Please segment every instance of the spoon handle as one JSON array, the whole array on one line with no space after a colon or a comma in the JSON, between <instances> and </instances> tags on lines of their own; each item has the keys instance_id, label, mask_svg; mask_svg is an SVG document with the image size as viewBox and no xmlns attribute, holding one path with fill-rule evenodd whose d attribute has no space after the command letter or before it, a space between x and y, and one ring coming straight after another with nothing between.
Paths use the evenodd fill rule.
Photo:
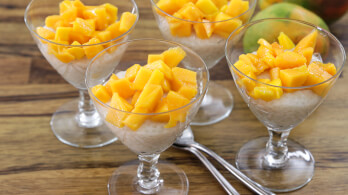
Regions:
<instances>
[{"instance_id":1,"label":"spoon handle","mask_svg":"<svg viewBox=\"0 0 348 195\"><path fill-rule=\"evenodd\" d=\"M253 181L240 171L221 157L213 151L208 148L205 146L196 142L195 143L190 145L190 146L195 148L204 152L213 158L223 166L233 175L239 180L243 183L250 189L256 193L262 195L273 195L275 194L270 191L265 189L259 184Z\"/></svg>"},{"instance_id":2,"label":"spoon handle","mask_svg":"<svg viewBox=\"0 0 348 195\"><path fill-rule=\"evenodd\" d=\"M193 147L186 147L182 148L184 149L191 152L192 153L201 160L201 161L213 175L218 181L222 186L226 192L230 195L239 195L239 194L234 188L226 179L214 166L200 151Z\"/></svg>"}]
</instances>

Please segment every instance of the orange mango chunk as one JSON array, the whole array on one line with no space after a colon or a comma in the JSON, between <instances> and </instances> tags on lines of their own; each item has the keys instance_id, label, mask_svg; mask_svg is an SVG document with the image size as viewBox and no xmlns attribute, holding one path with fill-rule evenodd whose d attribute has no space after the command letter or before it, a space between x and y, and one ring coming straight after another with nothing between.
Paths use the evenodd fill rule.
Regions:
<instances>
[{"instance_id":1,"label":"orange mango chunk","mask_svg":"<svg viewBox=\"0 0 348 195\"><path fill-rule=\"evenodd\" d=\"M280 78L283 84L283 86L290 87L297 87L304 86L302 85L306 82L308 75L307 65L303 65L301 66L296 68L280 70L279 75ZM293 91L291 90L287 90L288 92Z\"/></svg>"},{"instance_id":2,"label":"orange mango chunk","mask_svg":"<svg viewBox=\"0 0 348 195\"><path fill-rule=\"evenodd\" d=\"M106 31L109 31L111 35L111 39L113 39L122 35L124 33L119 30L120 26L120 21L118 21L110 25L106 28Z\"/></svg>"},{"instance_id":3,"label":"orange mango chunk","mask_svg":"<svg viewBox=\"0 0 348 195\"><path fill-rule=\"evenodd\" d=\"M303 65L306 64L307 60L304 56L294 52L290 51L285 51L285 52L277 56L275 60L275 66L282 68L280 69L285 69L298 67Z\"/></svg>"},{"instance_id":4,"label":"orange mango chunk","mask_svg":"<svg viewBox=\"0 0 348 195\"><path fill-rule=\"evenodd\" d=\"M190 2L186 4L179 10L176 12L179 14L185 19L192 21L200 21L203 17L204 15L196 5L191 2Z\"/></svg>"},{"instance_id":5,"label":"orange mango chunk","mask_svg":"<svg viewBox=\"0 0 348 195\"><path fill-rule=\"evenodd\" d=\"M83 35L79 32L77 32L73 30L73 31L70 32L70 40L72 41L76 41L80 43L81 44L87 43L89 41L90 37L85 35Z\"/></svg>"},{"instance_id":6,"label":"orange mango chunk","mask_svg":"<svg viewBox=\"0 0 348 195\"><path fill-rule=\"evenodd\" d=\"M105 85L106 89L111 96L113 94L110 84L112 81L113 80L118 80L119 78L113 73Z\"/></svg>"},{"instance_id":7,"label":"orange mango chunk","mask_svg":"<svg viewBox=\"0 0 348 195\"><path fill-rule=\"evenodd\" d=\"M172 88L176 91L186 84L191 85L195 87L197 86L196 73L196 72L186 69L178 67L172 68L173 78L171 85L172 83Z\"/></svg>"},{"instance_id":8,"label":"orange mango chunk","mask_svg":"<svg viewBox=\"0 0 348 195\"><path fill-rule=\"evenodd\" d=\"M119 28L120 32L124 33L128 31L132 27L135 22L137 17L136 15L129 12L123 12L120 19L120 26Z\"/></svg>"},{"instance_id":9,"label":"orange mango chunk","mask_svg":"<svg viewBox=\"0 0 348 195\"><path fill-rule=\"evenodd\" d=\"M317 84L325 81L331 78L333 76L327 72L321 67L317 64L315 63L311 63L308 67L309 74L307 79L305 83L303 84L306 86ZM330 82L326 82L320 85L313 87L312 86L312 91L321 96L327 95L326 94L329 89L330 89L331 81Z\"/></svg>"},{"instance_id":10,"label":"orange mango chunk","mask_svg":"<svg viewBox=\"0 0 348 195\"><path fill-rule=\"evenodd\" d=\"M256 86L253 91L251 96L256 99L261 99L265 101L271 101L275 99L276 99L277 95L275 91L270 87L266 86Z\"/></svg>"},{"instance_id":11,"label":"orange mango chunk","mask_svg":"<svg viewBox=\"0 0 348 195\"><path fill-rule=\"evenodd\" d=\"M105 48L101 45L92 45L94 46L89 46L83 47L83 48L85 52L86 57L89 59L93 58L96 55L104 49ZM93 38L89 40L90 41L84 44L84 45L95 44L101 43L100 42L100 40L96 38Z\"/></svg>"},{"instance_id":12,"label":"orange mango chunk","mask_svg":"<svg viewBox=\"0 0 348 195\"><path fill-rule=\"evenodd\" d=\"M75 57L75 59L77 59L78 60L83 58L85 54L83 48L81 47L70 47L72 48L68 48L67 51ZM70 45L82 45L79 42L75 41Z\"/></svg>"},{"instance_id":13,"label":"orange mango chunk","mask_svg":"<svg viewBox=\"0 0 348 195\"><path fill-rule=\"evenodd\" d=\"M229 15L231 17L236 17L245 12L249 9L249 1L237 0L231 0L227 8L226 7L225 13Z\"/></svg>"},{"instance_id":14,"label":"orange mango chunk","mask_svg":"<svg viewBox=\"0 0 348 195\"><path fill-rule=\"evenodd\" d=\"M167 17L167 21L168 20L171 33L173 36L184 37L190 36L192 32L192 25L190 22L182 21L181 20L169 17ZM175 13L173 16L177 18L182 18L181 14Z\"/></svg>"},{"instance_id":15,"label":"orange mango chunk","mask_svg":"<svg viewBox=\"0 0 348 195\"><path fill-rule=\"evenodd\" d=\"M231 16L228 15L222 12L219 12L215 18L215 21L222 21L227 20L229 21L215 23L214 28L214 33L219 35L225 38L228 38L229 34L237 28L242 25L242 21L238 19L231 19Z\"/></svg>"},{"instance_id":16,"label":"orange mango chunk","mask_svg":"<svg viewBox=\"0 0 348 195\"><path fill-rule=\"evenodd\" d=\"M75 20L77 18L78 14L78 9L76 7L72 7L70 8L64 12L65 13L60 14L62 20L66 21L67 22L71 22Z\"/></svg>"},{"instance_id":17,"label":"orange mango chunk","mask_svg":"<svg viewBox=\"0 0 348 195\"><path fill-rule=\"evenodd\" d=\"M191 101L186 98L178 93L174 92L175 91L170 91L166 97L169 111L172 110L179 108L188 104ZM184 108L176 111L173 111L169 113L170 117L169 121L165 126L165 128L170 128L176 126L177 122L184 122L186 117L186 113L188 108Z\"/></svg>"},{"instance_id":18,"label":"orange mango chunk","mask_svg":"<svg viewBox=\"0 0 348 195\"><path fill-rule=\"evenodd\" d=\"M312 62L318 65L322 68L327 72L332 75L335 75L337 72L335 65L332 63L323 64L323 63L316 61L314 62Z\"/></svg>"},{"instance_id":19,"label":"orange mango chunk","mask_svg":"<svg viewBox=\"0 0 348 195\"><path fill-rule=\"evenodd\" d=\"M271 45L273 49L273 53L275 57L279 55L284 52L283 47L276 42L272 43Z\"/></svg>"},{"instance_id":20,"label":"orange mango chunk","mask_svg":"<svg viewBox=\"0 0 348 195\"><path fill-rule=\"evenodd\" d=\"M45 26L51 28L55 30L57 26L58 21L62 20L60 19L62 18L58 15L50 15L52 16L47 16L45 19Z\"/></svg>"},{"instance_id":21,"label":"orange mango chunk","mask_svg":"<svg viewBox=\"0 0 348 195\"><path fill-rule=\"evenodd\" d=\"M245 62L246 61L238 60L234 65L235 68L241 72L246 75L249 74L253 73L258 72L258 71L253 64ZM240 73L236 72L239 76L243 76Z\"/></svg>"},{"instance_id":22,"label":"orange mango chunk","mask_svg":"<svg viewBox=\"0 0 348 195\"><path fill-rule=\"evenodd\" d=\"M273 67L275 68L271 68L269 72L270 74L271 80L279 79L280 78L279 74L280 76L280 68L278 67Z\"/></svg>"},{"instance_id":23,"label":"orange mango chunk","mask_svg":"<svg viewBox=\"0 0 348 195\"><path fill-rule=\"evenodd\" d=\"M212 1L220 10L223 6L227 6L228 0L212 0Z\"/></svg>"},{"instance_id":24,"label":"orange mango chunk","mask_svg":"<svg viewBox=\"0 0 348 195\"><path fill-rule=\"evenodd\" d=\"M318 36L318 32L317 30L313 30L310 34L307 35L298 42L294 50L296 52L300 51L301 50L308 47L315 48L317 37Z\"/></svg>"},{"instance_id":25,"label":"orange mango chunk","mask_svg":"<svg viewBox=\"0 0 348 195\"><path fill-rule=\"evenodd\" d=\"M151 84L147 84L144 88L139 97L135 105L136 108L146 108L149 112L153 111L162 97L163 95L163 91L161 86L159 85Z\"/></svg>"},{"instance_id":26,"label":"orange mango chunk","mask_svg":"<svg viewBox=\"0 0 348 195\"><path fill-rule=\"evenodd\" d=\"M162 84L163 91L166 93L170 91L171 89L171 85L169 81L165 78Z\"/></svg>"},{"instance_id":27,"label":"orange mango chunk","mask_svg":"<svg viewBox=\"0 0 348 195\"><path fill-rule=\"evenodd\" d=\"M72 30L72 28L70 27L57 27L55 35L55 41L65 41L69 42L70 40L70 33Z\"/></svg>"},{"instance_id":28,"label":"orange mango chunk","mask_svg":"<svg viewBox=\"0 0 348 195\"><path fill-rule=\"evenodd\" d=\"M107 103L111 98L111 97L107 90L106 91L106 87L102 85L97 85L92 88L92 92L96 98L103 102L103 103Z\"/></svg>"},{"instance_id":29,"label":"orange mango chunk","mask_svg":"<svg viewBox=\"0 0 348 195\"><path fill-rule=\"evenodd\" d=\"M299 51L298 52L298 53L303 55L306 59L307 61L307 65L310 63L313 55L314 49L310 47L306 48L305 48Z\"/></svg>"},{"instance_id":30,"label":"orange mango chunk","mask_svg":"<svg viewBox=\"0 0 348 195\"><path fill-rule=\"evenodd\" d=\"M135 92L132 88L131 85L131 84L128 79L124 78L123 79L113 80L110 82L110 86L113 93L117 93L122 97L126 99L130 97L132 97Z\"/></svg>"},{"instance_id":31,"label":"orange mango chunk","mask_svg":"<svg viewBox=\"0 0 348 195\"><path fill-rule=\"evenodd\" d=\"M70 61L75 60L75 59L74 55L71 54L66 50L63 51L55 54L55 55L57 58L58 59L63 62L65 63L69 63Z\"/></svg>"},{"instance_id":32,"label":"orange mango chunk","mask_svg":"<svg viewBox=\"0 0 348 195\"><path fill-rule=\"evenodd\" d=\"M134 64L134 65L127 69L126 71L125 78L126 78L131 82L133 82L138 72L141 67L139 64Z\"/></svg>"},{"instance_id":33,"label":"orange mango chunk","mask_svg":"<svg viewBox=\"0 0 348 195\"><path fill-rule=\"evenodd\" d=\"M281 32L278 37L278 41L279 43L284 49L289 50L294 48L295 46L295 45L292 41L285 33Z\"/></svg>"},{"instance_id":34,"label":"orange mango chunk","mask_svg":"<svg viewBox=\"0 0 348 195\"><path fill-rule=\"evenodd\" d=\"M162 85L162 84L164 81L164 75L160 70L156 69L152 72L152 73L147 83L148 84Z\"/></svg>"},{"instance_id":35,"label":"orange mango chunk","mask_svg":"<svg viewBox=\"0 0 348 195\"><path fill-rule=\"evenodd\" d=\"M173 47L168 49L162 53L164 60L163 60L170 68L174 68L175 67L185 58L186 54L186 52L180 47Z\"/></svg>"},{"instance_id":36,"label":"orange mango chunk","mask_svg":"<svg viewBox=\"0 0 348 195\"><path fill-rule=\"evenodd\" d=\"M48 29L41 27L37 27L36 30L37 34L42 37L48 40L51 40L55 38L55 33L52 31Z\"/></svg>"},{"instance_id":37,"label":"orange mango chunk","mask_svg":"<svg viewBox=\"0 0 348 195\"><path fill-rule=\"evenodd\" d=\"M150 54L148 55L148 59L147 63L149 64L158 60L160 60L164 61L164 56L161 54Z\"/></svg>"},{"instance_id":38,"label":"orange mango chunk","mask_svg":"<svg viewBox=\"0 0 348 195\"><path fill-rule=\"evenodd\" d=\"M198 0L195 5L200 9L203 14L208 15L212 15L216 14L219 10L218 7L214 4L212 0Z\"/></svg>"},{"instance_id":39,"label":"orange mango chunk","mask_svg":"<svg viewBox=\"0 0 348 195\"><path fill-rule=\"evenodd\" d=\"M100 5L105 8L107 13L107 17L106 17L108 24L112 24L113 23L117 20L118 8L115 6L109 3L104 3L106 4Z\"/></svg>"},{"instance_id":40,"label":"orange mango chunk","mask_svg":"<svg viewBox=\"0 0 348 195\"><path fill-rule=\"evenodd\" d=\"M206 30L205 25L204 27L204 23L196 23L194 24L193 25L194 29L196 34L198 38L203 39L207 39L209 38L208 33Z\"/></svg>"},{"instance_id":41,"label":"orange mango chunk","mask_svg":"<svg viewBox=\"0 0 348 195\"><path fill-rule=\"evenodd\" d=\"M62 14L73 7L73 1L67 0L65 0L59 3L59 13Z\"/></svg>"},{"instance_id":42,"label":"orange mango chunk","mask_svg":"<svg viewBox=\"0 0 348 195\"><path fill-rule=\"evenodd\" d=\"M76 19L73 23L73 31L74 31L86 36L92 36L95 30L95 21L96 20L92 19L85 20L81 18L76 18Z\"/></svg>"},{"instance_id":43,"label":"orange mango chunk","mask_svg":"<svg viewBox=\"0 0 348 195\"><path fill-rule=\"evenodd\" d=\"M277 99L281 98L282 94L283 96L283 90L284 89L280 88L282 85L282 81L278 78L279 79L275 79L269 82L270 85L279 86L279 87L273 87L269 86L275 93L274 99Z\"/></svg>"},{"instance_id":44,"label":"orange mango chunk","mask_svg":"<svg viewBox=\"0 0 348 195\"><path fill-rule=\"evenodd\" d=\"M139 113L149 113L149 111L145 108L143 108L135 107L129 115L123 120L123 124L132 130L135 131L143 124L148 117L147 115L143 115L139 114ZM131 114L133 113L138 113L138 114Z\"/></svg>"},{"instance_id":45,"label":"orange mango chunk","mask_svg":"<svg viewBox=\"0 0 348 195\"><path fill-rule=\"evenodd\" d=\"M186 98L190 100L191 99L195 97L197 93L197 87L194 87L189 85L185 85L181 87L178 92L180 94Z\"/></svg>"},{"instance_id":46,"label":"orange mango chunk","mask_svg":"<svg viewBox=\"0 0 348 195\"><path fill-rule=\"evenodd\" d=\"M111 40L111 32L109 31L104 30L106 31L95 31L94 36L97 38L102 42L107 42L105 41Z\"/></svg>"},{"instance_id":47,"label":"orange mango chunk","mask_svg":"<svg viewBox=\"0 0 348 195\"><path fill-rule=\"evenodd\" d=\"M95 19L96 26L96 30L104 30L108 25L107 17L108 18L107 12L105 7L97 7L93 9L88 9L83 12L84 18L87 19Z\"/></svg>"},{"instance_id":48,"label":"orange mango chunk","mask_svg":"<svg viewBox=\"0 0 348 195\"><path fill-rule=\"evenodd\" d=\"M133 105L133 107L136 103L142 91L139 90L135 92L133 96L131 101L131 105Z\"/></svg>"},{"instance_id":49,"label":"orange mango chunk","mask_svg":"<svg viewBox=\"0 0 348 195\"><path fill-rule=\"evenodd\" d=\"M168 107L167 103L166 98L162 98L162 99L157 106L154 112L157 113L168 112ZM159 114L151 117L151 120L158 122L162 122L167 123L169 120L169 114L167 113L165 114Z\"/></svg>"},{"instance_id":50,"label":"orange mango chunk","mask_svg":"<svg viewBox=\"0 0 348 195\"><path fill-rule=\"evenodd\" d=\"M162 10L167 13L171 15L173 14L186 4L189 1L185 0L159 0L156 5ZM157 11L162 15L164 15L160 13L162 12Z\"/></svg>"},{"instance_id":51,"label":"orange mango chunk","mask_svg":"<svg viewBox=\"0 0 348 195\"><path fill-rule=\"evenodd\" d=\"M145 65L144 68L146 68L150 70L153 70L158 69L163 73L164 73L165 78L169 80L172 80L173 76L172 75L172 71L170 67L169 69L169 66L161 60L156 60L158 61L153 62L150 64Z\"/></svg>"},{"instance_id":52,"label":"orange mango chunk","mask_svg":"<svg viewBox=\"0 0 348 195\"><path fill-rule=\"evenodd\" d=\"M114 93L112 96L111 102L110 103L110 107L112 107L118 109L118 110L111 109L110 108L108 112L105 120L110 123L120 128L124 127L123 120L127 117L127 113L123 112L122 111L128 111L126 112L132 111L128 108L132 108L132 105L128 104L126 100L121 97L118 93ZM123 110L121 111L117 111L119 110Z\"/></svg>"},{"instance_id":53,"label":"orange mango chunk","mask_svg":"<svg viewBox=\"0 0 348 195\"><path fill-rule=\"evenodd\" d=\"M250 73L246 75L249 77L246 77L244 76L237 80L237 84L239 84L241 86L245 87L245 89L249 92L253 91L253 90L256 85L256 84L254 80L251 80L253 79L257 80L256 79L256 77L254 73ZM249 79L251 78L253 78L251 79Z\"/></svg>"},{"instance_id":54,"label":"orange mango chunk","mask_svg":"<svg viewBox=\"0 0 348 195\"><path fill-rule=\"evenodd\" d=\"M144 67L140 67L140 68L137 73L133 82L133 89L138 90L143 90L143 89L145 85L148 81L151 76L152 72L152 70L150 70Z\"/></svg>"}]
</instances>

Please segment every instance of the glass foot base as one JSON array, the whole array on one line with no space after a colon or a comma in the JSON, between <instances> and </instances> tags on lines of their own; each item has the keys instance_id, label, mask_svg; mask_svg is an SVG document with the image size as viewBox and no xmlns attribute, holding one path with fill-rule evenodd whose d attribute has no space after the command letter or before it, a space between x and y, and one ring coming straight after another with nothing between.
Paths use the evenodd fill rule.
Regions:
<instances>
[{"instance_id":1,"label":"glass foot base","mask_svg":"<svg viewBox=\"0 0 348 195\"><path fill-rule=\"evenodd\" d=\"M124 164L116 169L109 180L108 187L109 195L126 195L133 194L131 195L144 194L148 194L171 195L188 195L189 183L186 174L179 168L176 165L165 162L160 162L156 165L160 173L160 179L164 182L160 186L157 192L151 193L152 192L146 193L146 190L143 194L138 191L139 189L136 183L137 179L137 172L139 161L135 160Z\"/></svg>"},{"instance_id":2,"label":"glass foot base","mask_svg":"<svg viewBox=\"0 0 348 195\"><path fill-rule=\"evenodd\" d=\"M196 115L191 123L191 125L195 125L200 126L213 124L218 122L228 117L231 112L233 108L233 97L230 91L226 88L221 85L218 84L213 82L209 82L208 90Z\"/></svg>"},{"instance_id":3,"label":"glass foot base","mask_svg":"<svg viewBox=\"0 0 348 195\"><path fill-rule=\"evenodd\" d=\"M266 144L269 138L267 137L261 137L248 142L244 145L242 147L237 154L236 161L237 168L253 180L272 191L277 192L287 192L296 190L304 186L312 179L314 172L314 166L315 162L311 153L301 145L296 142L289 140L287 141L288 151L288 160L282 168L271 168L266 166L263 162L263 156L265 153Z\"/></svg>"},{"instance_id":4,"label":"glass foot base","mask_svg":"<svg viewBox=\"0 0 348 195\"><path fill-rule=\"evenodd\" d=\"M108 128L108 127L101 122L96 123L98 126L87 128L89 127L83 127L77 123L76 116L78 112L78 99L64 103L53 115L50 123L53 132L58 139L62 142L68 145L76 147L85 148L94 148L103 146L111 143L117 140L117 138Z\"/></svg>"}]
</instances>

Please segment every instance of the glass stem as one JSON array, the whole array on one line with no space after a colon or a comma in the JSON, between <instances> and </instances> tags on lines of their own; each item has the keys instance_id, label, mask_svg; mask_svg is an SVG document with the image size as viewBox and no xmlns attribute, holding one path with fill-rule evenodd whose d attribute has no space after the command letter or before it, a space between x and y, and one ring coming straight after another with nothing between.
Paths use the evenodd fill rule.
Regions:
<instances>
[{"instance_id":1,"label":"glass stem","mask_svg":"<svg viewBox=\"0 0 348 195\"><path fill-rule=\"evenodd\" d=\"M140 193L147 194L153 194L159 191L163 183L163 180L159 178L160 174L160 173L157 168L158 159L160 155L159 154L143 155L143 154L138 156L140 163L138 167L137 174L136 188Z\"/></svg>"},{"instance_id":2,"label":"glass stem","mask_svg":"<svg viewBox=\"0 0 348 195\"><path fill-rule=\"evenodd\" d=\"M269 134L270 136L266 146L266 153L264 157L264 165L271 168L279 168L283 167L286 163L288 159L287 153L288 155L287 139L289 135L290 131L291 130L279 131L275 131L271 129L268 129Z\"/></svg>"},{"instance_id":3,"label":"glass stem","mask_svg":"<svg viewBox=\"0 0 348 195\"><path fill-rule=\"evenodd\" d=\"M101 125L102 122L100 117L96 110L96 109L93 103L92 102L87 90L85 90L79 89L79 95L78 112L76 116L76 119L80 127L91 128L97 127L97 126Z\"/></svg>"}]
</instances>

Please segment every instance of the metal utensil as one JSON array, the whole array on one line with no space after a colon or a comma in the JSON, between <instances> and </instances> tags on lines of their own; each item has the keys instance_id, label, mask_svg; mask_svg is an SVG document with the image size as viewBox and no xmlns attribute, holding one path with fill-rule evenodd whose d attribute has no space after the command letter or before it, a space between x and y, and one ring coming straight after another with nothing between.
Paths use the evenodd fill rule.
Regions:
<instances>
[{"instance_id":1,"label":"metal utensil","mask_svg":"<svg viewBox=\"0 0 348 195\"><path fill-rule=\"evenodd\" d=\"M205 146L194 141L194 136L192 131L190 127L189 127L183 131L182 135L178 137L173 145L174 146L179 147L177 148L188 147L195 148L204 152L213 158L218 162L224 167L233 175L244 184L251 190L258 194L263 195L273 195L275 194L271 192L263 187L259 184L253 181L240 171L221 157L217 154Z\"/></svg>"}]
</instances>

